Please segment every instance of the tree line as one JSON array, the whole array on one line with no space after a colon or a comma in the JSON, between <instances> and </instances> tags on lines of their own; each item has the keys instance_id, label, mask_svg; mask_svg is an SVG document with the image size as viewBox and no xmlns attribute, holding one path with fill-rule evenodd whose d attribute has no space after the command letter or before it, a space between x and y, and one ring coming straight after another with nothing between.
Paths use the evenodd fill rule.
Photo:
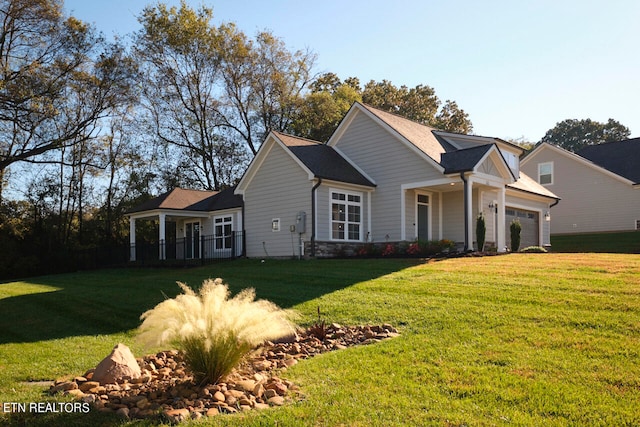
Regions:
<instances>
[{"instance_id":1,"label":"tree line","mask_svg":"<svg viewBox=\"0 0 640 427\"><path fill-rule=\"evenodd\" d=\"M204 6L194 9L183 2L179 7L169 7L162 3L146 6L138 17L142 29L109 41L93 27L65 13L62 0L0 0L0 233L0 278L66 269L70 251L91 247L124 245L128 242L127 210L145 200L176 187L219 190L235 185L271 129L326 142L354 100L451 132L470 133L474 129L467 113L451 100L442 102L430 86L399 87L386 80L361 84L357 76L342 80L333 73L315 74L316 54L310 50L292 50L269 30L249 36L232 23L213 24L213 9ZM139 229L138 236L157 237L150 224L148 232Z\"/></svg>"}]
</instances>

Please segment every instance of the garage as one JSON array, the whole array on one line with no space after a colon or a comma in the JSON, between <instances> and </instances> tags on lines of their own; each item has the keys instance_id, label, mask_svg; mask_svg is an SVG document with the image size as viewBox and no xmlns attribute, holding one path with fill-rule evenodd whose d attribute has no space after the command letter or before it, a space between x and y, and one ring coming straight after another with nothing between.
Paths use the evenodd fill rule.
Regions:
<instances>
[{"instance_id":1,"label":"garage","mask_svg":"<svg viewBox=\"0 0 640 427\"><path fill-rule=\"evenodd\" d=\"M518 219L521 225L521 235L520 250L529 246L539 246L539 213L537 212L507 207L505 210L506 243L510 250L511 242L510 225L513 220Z\"/></svg>"}]
</instances>

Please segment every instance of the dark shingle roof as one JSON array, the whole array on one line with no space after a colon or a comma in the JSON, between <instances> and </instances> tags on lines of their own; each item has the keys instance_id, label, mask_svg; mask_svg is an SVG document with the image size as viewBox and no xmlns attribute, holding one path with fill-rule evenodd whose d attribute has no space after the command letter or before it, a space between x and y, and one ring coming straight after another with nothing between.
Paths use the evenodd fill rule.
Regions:
<instances>
[{"instance_id":1,"label":"dark shingle roof","mask_svg":"<svg viewBox=\"0 0 640 427\"><path fill-rule=\"evenodd\" d=\"M211 211L239 207L243 207L242 197L233 194L234 188L230 188L221 192L211 191L192 190L179 188L176 188L168 192L164 193L129 210L127 213L141 212L160 209L172 210Z\"/></svg>"},{"instance_id":2,"label":"dark shingle roof","mask_svg":"<svg viewBox=\"0 0 640 427\"><path fill-rule=\"evenodd\" d=\"M208 211L216 211L226 209L242 207L243 205L243 199L241 195L234 195L235 186L224 190L190 206L187 210Z\"/></svg>"},{"instance_id":3,"label":"dark shingle roof","mask_svg":"<svg viewBox=\"0 0 640 427\"><path fill-rule=\"evenodd\" d=\"M481 146L453 151L442 154L440 163L445 169L444 173L446 174L469 171L473 170L473 169L487 152L493 147L493 144L480 145Z\"/></svg>"},{"instance_id":4,"label":"dark shingle roof","mask_svg":"<svg viewBox=\"0 0 640 427\"><path fill-rule=\"evenodd\" d=\"M589 160L599 166L625 178L635 183L640 183L640 138L625 140L594 145L586 146L575 153Z\"/></svg>"},{"instance_id":5,"label":"dark shingle roof","mask_svg":"<svg viewBox=\"0 0 640 427\"><path fill-rule=\"evenodd\" d=\"M322 143L277 132L273 132L298 159L313 173L315 177L347 183L362 185L372 187L376 187L373 183L361 173L350 163L336 151L331 147Z\"/></svg>"}]
</instances>

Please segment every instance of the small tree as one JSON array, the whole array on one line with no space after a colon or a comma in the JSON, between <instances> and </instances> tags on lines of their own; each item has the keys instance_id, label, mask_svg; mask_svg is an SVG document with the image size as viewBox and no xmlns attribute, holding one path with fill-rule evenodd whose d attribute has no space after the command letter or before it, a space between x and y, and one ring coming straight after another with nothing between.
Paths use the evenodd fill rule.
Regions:
<instances>
[{"instance_id":1,"label":"small tree","mask_svg":"<svg viewBox=\"0 0 640 427\"><path fill-rule=\"evenodd\" d=\"M510 224L511 249L512 252L517 252L519 249L520 243L521 225L518 219L516 217Z\"/></svg>"},{"instance_id":2,"label":"small tree","mask_svg":"<svg viewBox=\"0 0 640 427\"><path fill-rule=\"evenodd\" d=\"M486 226L484 217L482 213L480 213L477 218L476 225L476 234L477 248L479 252L483 251L485 241L486 231Z\"/></svg>"}]
</instances>

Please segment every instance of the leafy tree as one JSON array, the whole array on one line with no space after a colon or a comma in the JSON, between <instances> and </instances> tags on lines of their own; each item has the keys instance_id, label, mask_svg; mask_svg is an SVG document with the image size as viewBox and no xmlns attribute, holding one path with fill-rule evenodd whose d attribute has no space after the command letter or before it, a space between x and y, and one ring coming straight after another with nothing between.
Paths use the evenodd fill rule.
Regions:
<instances>
[{"instance_id":1,"label":"leafy tree","mask_svg":"<svg viewBox=\"0 0 640 427\"><path fill-rule=\"evenodd\" d=\"M362 101L361 96L358 90L348 83L333 82L329 79L316 81L312 87L314 91L306 96L304 104L292 124L293 132L300 136L318 141L324 141L328 140L337 127L344 116L355 101Z\"/></svg>"},{"instance_id":2,"label":"leafy tree","mask_svg":"<svg viewBox=\"0 0 640 427\"><path fill-rule=\"evenodd\" d=\"M418 85L412 89L405 86L397 87L387 80L377 82L372 80L361 89L359 79L351 77L342 81L333 73L326 73L319 76L310 86L311 92L306 97L300 113L296 117L292 126L293 131L301 136L323 141L329 138L352 103L358 101L432 127L456 133L470 133L473 129L467 113L458 107L457 103L448 99L441 108L441 102L436 95L434 89L425 85Z\"/></svg>"},{"instance_id":3,"label":"leafy tree","mask_svg":"<svg viewBox=\"0 0 640 427\"><path fill-rule=\"evenodd\" d=\"M0 181L4 179L8 167L17 162L51 162L45 155L65 147L69 147L92 138L99 120L108 115L110 109L127 97L132 75L132 64L125 56L123 48L117 44L109 45L90 27L73 17L65 17L61 11L61 2L54 0L0 0L0 19L2 23L0 30Z\"/></svg>"},{"instance_id":4,"label":"leafy tree","mask_svg":"<svg viewBox=\"0 0 640 427\"><path fill-rule=\"evenodd\" d=\"M468 114L459 108L456 102L447 100L442 108L440 108L441 103L433 88L425 85L418 85L412 89L405 86L397 87L387 80L380 82L371 81L365 85L362 94L363 102L383 110L400 115L413 121L447 131L466 134L471 132L473 128L471 122L468 118Z\"/></svg>"},{"instance_id":5,"label":"leafy tree","mask_svg":"<svg viewBox=\"0 0 640 427\"><path fill-rule=\"evenodd\" d=\"M563 148L569 151L575 152L588 145L593 145L626 139L630 136L630 129L615 120L610 118L606 123L597 122L590 119L579 120L575 119L568 119L557 123L555 127L547 131L540 142L546 142Z\"/></svg>"}]
</instances>

